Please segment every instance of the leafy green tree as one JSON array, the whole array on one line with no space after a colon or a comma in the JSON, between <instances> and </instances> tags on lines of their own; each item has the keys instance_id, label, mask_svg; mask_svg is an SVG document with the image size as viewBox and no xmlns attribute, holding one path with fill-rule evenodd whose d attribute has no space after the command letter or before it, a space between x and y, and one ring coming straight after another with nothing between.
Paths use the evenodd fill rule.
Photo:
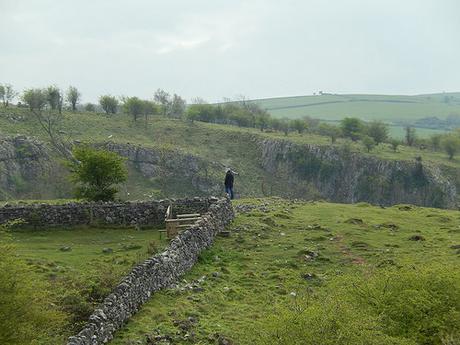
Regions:
<instances>
[{"instance_id":1,"label":"leafy green tree","mask_svg":"<svg viewBox=\"0 0 460 345\"><path fill-rule=\"evenodd\" d=\"M215 109L213 105L207 104L199 103L201 104L193 104L188 107L186 116L189 121L193 123L195 121L214 122L216 117L217 109Z\"/></svg>"},{"instance_id":2,"label":"leafy green tree","mask_svg":"<svg viewBox=\"0 0 460 345\"><path fill-rule=\"evenodd\" d=\"M347 117L343 119L342 118L340 125L344 137L350 138L352 141L356 141L362 137L363 133L365 128L363 123L360 119L356 118L353 118Z\"/></svg>"},{"instance_id":3,"label":"leafy green tree","mask_svg":"<svg viewBox=\"0 0 460 345\"><path fill-rule=\"evenodd\" d=\"M441 146L442 135L440 134L435 134L430 137L430 142L433 150L438 151Z\"/></svg>"},{"instance_id":4,"label":"leafy green tree","mask_svg":"<svg viewBox=\"0 0 460 345\"><path fill-rule=\"evenodd\" d=\"M127 97L124 101L123 106L124 112L132 116L134 121L138 121L137 120L144 112L144 101L140 99L137 97Z\"/></svg>"},{"instance_id":5,"label":"leafy green tree","mask_svg":"<svg viewBox=\"0 0 460 345\"><path fill-rule=\"evenodd\" d=\"M118 191L116 185L126 181L127 177L127 169L124 162L124 158L115 153L104 150L92 148L87 146L76 146L73 151L76 162L69 163L72 179L77 184L76 193L77 197L95 201L109 201L114 200L115 195Z\"/></svg>"},{"instance_id":6,"label":"leafy green tree","mask_svg":"<svg viewBox=\"0 0 460 345\"><path fill-rule=\"evenodd\" d=\"M186 105L186 101L178 95L174 93L172 100L170 104L169 115L170 116L174 118L181 118L185 115Z\"/></svg>"},{"instance_id":7,"label":"leafy green tree","mask_svg":"<svg viewBox=\"0 0 460 345\"><path fill-rule=\"evenodd\" d=\"M0 229L0 321L0 344L7 345L42 344L49 344L58 338L59 331L66 319L66 315L58 311L50 292L50 287L29 268L18 255L16 248L12 243L11 239L4 229Z\"/></svg>"},{"instance_id":8,"label":"leafy green tree","mask_svg":"<svg viewBox=\"0 0 460 345\"><path fill-rule=\"evenodd\" d=\"M255 116L255 123L256 127L260 128L260 129L262 132L268 127L270 119L270 115L265 111L264 111L257 113Z\"/></svg>"},{"instance_id":9,"label":"leafy green tree","mask_svg":"<svg viewBox=\"0 0 460 345\"><path fill-rule=\"evenodd\" d=\"M71 106L72 111L76 111L76 106L79 102L81 98L81 94L76 87L70 86L67 91L66 95L66 99L69 103Z\"/></svg>"},{"instance_id":10,"label":"leafy green tree","mask_svg":"<svg viewBox=\"0 0 460 345\"><path fill-rule=\"evenodd\" d=\"M167 92L162 89L157 89L157 90L154 95L154 100L158 105L159 103L161 110L161 112L165 117L169 112L171 100L171 96Z\"/></svg>"},{"instance_id":11,"label":"leafy green tree","mask_svg":"<svg viewBox=\"0 0 460 345\"><path fill-rule=\"evenodd\" d=\"M318 127L318 132L322 135L330 137L332 145L333 144L335 143L337 138L341 136L341 131L339 127L337 126L325 123L321 123Z\"/></svg>"},{"instance_id":12,"label":"leafy green tree","mask_svg":"<svg viewBox=\"0 0 460 345\"><path fill-rule=\"evenodd\" d=\"M142 112L144 116L145 122L145 126L147 126L148 118L149 115L153 115L158 113L158 109L156 104L154 102L146 100L143 100L143 103Z\"/></svg>"},{"instance_id":13,"label":"leafy green tree","mask_svg":"<svg viewBox=\"0 0 460 345\"><path fill-rule=\"evenodd\" d=\"M108 114L115 114L117 111L119 102L118 101L116 97L109 95L104 95L99 98L99 103L104 111Z\"/></svg>"},{"instance_id":14,"label":"leafy green tree","mask_svg":"<svg viewBox=\"0 0 460 345\"><path fill-rule=\"evenodd\" d=\"M362 139L363 144L366 148L369 153L376 145L374 139L369 136L365 135Z\"/></svg>"},{"instance_id":15,"label":"leafy green tree","mask_svg":"<svg viewBox=\"0 0 460 345\"><path fill-rule=\"evenodd\" d=\"M306 122L300 119L293 119L295 120L291 120L290 125L291 128L301 134L307 129L307 125Z\"/></svg>"},{"instance_id":16,"label":"leafy green tree","mask_svg":"<svg viewBox=\"0 0 460 345\"><path fill-rule=\"evenodd\" d=\"M445 152L448 154L449 160L452 160L454 157L458 152L460 148L460 139L456 136L452 134L448 135L446 135L442 140L442 146Z\"/></svg>"},{"instance_id":17,"label":"leafy green tree","mask_svg":"<svg viewBox=\"0 0 460 345\"><path fill-rule=\"evenodd\" d=\"M396 139L392 139L390 143L391 146L394 152L397 152L397 149L400 144L400 141Z\"/></svg>"},{"instance_id":18,"label":"leafy green tree","mask_svg":"<svg viewBox=\"0 0 460 345\"><path fill-rule=\"evenodd\" d=\"M62 96L60 91L59 88L53 85L54 86L50 86L45 90L46 94L47 102L49 106L52 110L58 110L60 111L62 107Z\"/></svg>"},{"instance_id":19,"label":"leafy green tree","mask_svg":"<svg viewBox=\"0 0 460 345\"><path fill-rule=\"evenodd\" d=\"M88 112L95 112L96 110L96 105L92 103L86 103L84 107L84 110Z\"/></svg>"},{"instance_id":20,"label":"leafy green tree","mask_svg":"<svg viewBox=\"0 0 460 345\"><path fill-rule=\"evenodd\" d=\"M387 140L388 136L389 128L388 130L388 125L384 123L381 121L371 121L367 126L367 135L372 138L374 139L376 145L378 145L386 140Z\"/></svg>"},{"instance_id":21,"label":"leafy green tree","mask_svg":"<svg viewBox=\"0 0 460 345\"><path fill-rule=\"evenodd\" d=\"M409 146L413 146L416 140L416 133L415 128L414 128L410 126L406 126L405 129L405 136L406 144Z\"/></svg>"},{"instance_id":22,"label":"leafy green tree","mask_svg":"<svg viewBox=\"0 0 460 345\"><path fill-rule=\"evenodd\" d=\"M23 102L28 106L31 111L37 110L41 110L46 106L47 102L47 95L45 91L41 89L37 88L31 88L33 89L28 89L23 92L22 98Z\"/></svg>"}]
</instances>

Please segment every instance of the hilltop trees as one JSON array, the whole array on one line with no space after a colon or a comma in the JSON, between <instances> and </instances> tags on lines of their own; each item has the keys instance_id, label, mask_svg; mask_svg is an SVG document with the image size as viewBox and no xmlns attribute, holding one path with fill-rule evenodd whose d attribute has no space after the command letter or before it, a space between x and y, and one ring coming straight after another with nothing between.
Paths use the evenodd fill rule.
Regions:
<instances>
[{"instance_id":1,"label":"hilltop trees","mask_svg":"<svg viewBox=\"0 0 460 345\"><path fill-rule=\"evenodd\" d=\"M58 153L67 159L72 159L72 155L69 149L71 145L67 139L67 141L63 139L60 129L61 123L63 119L63 115L59 111L53 110L49 104L49 99L47 89L32 88L24 91L22 98L23 102L28 106L31 113L36 119L41 127L46 133L50 139L51 143Z\"/></svg>"},{"instance_id":2,"label":"hilltop trees","mask_svg":"<svg viewBox=\"0 0 460 345\"><path fill-rule=\"evenodd\" d=\"M378 145L388 139L388 126L384 123L381 121L371 121L367 126L367 135L373 139L376 145Z\"/></svg>"},{"instance_id":3,"label":"hilltop trees","mask_svg":"<svg viewBox=\"0 0 460 345\"><path fill-rule=\"evenodd\" d=\"M13 88L11 84L5 84L1 85L0 83L0 98L4 107L8 107L10 103L18 94Z\"/></svg>"},{"instance_id":4,"label":"hilltop trees","mask_svg":"<svg viewBox=\"0 0 460 345\"><path fill-rule=\"evenodd\" d=\"M127 97L124 101L123 106L125 113L126 113L132 116L134 121L137 121L138 117L143 114L144 101L140 99L137 97Z\"/></svg>"},{"instance_id":5,"label":"hilltop trees","mask_svg":"<svg viewBox=\"0 0 460 345\"><path fill-rule=\"evenodd\" d=\"M449 160L452 160L456 154L457 154L460 149L460 140L457 136L453 134L449 134L444 136L441 142L444 150L447 153Z\"/></svg>"},{"instance_id":6,"label":"hilltop trees","mask_svg":"<svg viewBox=\"0 0 460 345\"><path fill-rule=\"evenodd\" d=\"M157 106L154 102L146 100L139 99L138 97L126 97L123 102L123 106L124 112L132 116L135 123L139 117L143 115L145 119L145 123L147 123L148 115L152 115L158 112Z\"/></svg>"},{"instance_id":7,"label":"hilltop trees","mask_svg":"<svg viewBox=\"0 0 460 345\"><path fill-rule=\"evenodd\" d=\"M72 111L76 111L76 106L79 102L81 98L81 94L76 87L70 86L67 91L66 95L66 99L69 103L71 106Z\"/></svg>"},{"instance_id":8,"label":"hilltop trees","mask_svg":"<svg viewBox=\"0 0 460 345\"><path fill-rule=\"evenodd\" d=\"M338 137L340 137L341 133L341 132L340 128L334 125L327 124L325 123L321 123L318 128L319 134L330 137L331 141L331 145L335 143Z\"/></svg>"},{"instance_id":9,"label":"hilltop trees","mask_svg":"<svg viewBox=\"0 0 460 345\"><path fill-rule=\"evenodd\" d=\"M363 144L366 148L369 153L376 145L376 143L373 138L367 135L366 135L362 138L362 142Z\"/></svg>"},{"instance_id":10,"label":"hilltop trees","mask_svg":"<svg viewBox=\"0 0 460 345\"><path fill-rule=\"evenodd\" d=\"M77 197L95 201L110 201L115 199L115 194L119 191L115 186L127 180L127 171L123 158L116 153L84 146L79 146L72 151L76 161L69 163L73 181L77 184L76 193Z\"/></svg>"},{"instance_id":11,"label":"hilltop trees","mask_svg":"<svg viewBox=\"0 0 460 345\"><path fill-rule=\"evenodd\" d=\"M405 129L405 136L406 144L409 146L415 145L414 144L416 140L416 135L415 128L414 128L410 126L406 126Z\"/></svg>"},{"instance_id":12,"label":"hilltop trees","mask_svg":"<svg viewBox=\"0 0 460 345\"><path fill-rule=\"evenodd\" d=\"M25 90L22 96L22 100L28 107L31 111L40 111L46 106L47 102L47 96L46 92L42 89L36 88L31 88L33 89L29 89Z\"/></svg>"},{"instance_id":13,"label":"hilltop trees","mask_svg":"<svg viewBox=\"0 0 460 345\"><path fill-rule=\"evenodd\" d=\"M356 141L362 137L364 126L363 122L359 119L358 118L354 118L346 117L341 121L340 126L344 137L350 138L352 141Z\"/></svg>"},{"instance_id":14,"label":"hilltop trees","mask_svg":"<svg viewBox=\"0 0 460 345\"><path fill-rule=\"evenodd\" d=\"M60 113L62 110L62 97L61 92L58 87L57 87L53 85L48 87L45 92L46 94L47 103L52 110L58 110Z\"/></svg>"},{"instance_id":15,"label":"hilltop trees","mask_svg":"<svg viewBox=\"0 0 460 345\"><path fill-rule=\"evenodd\" d=\"M115 114L117 111L119 102L118 101L116 97L109 95L104 95L99 98L99 103L104 111L108 114Z\"/></svg>"},{"instance_id":16,"label":"hilltop trees","mask_svg":"<svg viewBox=\"0 0 460 345\"><path fill-rule=\"evenodd\" d=\"M168 113L168 111L169 105L171 101L169 93L161 89L157 89L157 90L154 94L154 101L158 104L160 105L161 112L165 117Z\"/></svg>"},{"instance_id":17,"label":"hilltop trees","mask_svg":"<svg viewBox=\"0 0 460 345\"><path fill-rule=\"evenodd\" d=\"M167 113L170 117L177 118L181 118L185 115L186 105L186 101L178 95L174 94L172 99L168 104L168 108Z\"/></svg>"}]
</instances>

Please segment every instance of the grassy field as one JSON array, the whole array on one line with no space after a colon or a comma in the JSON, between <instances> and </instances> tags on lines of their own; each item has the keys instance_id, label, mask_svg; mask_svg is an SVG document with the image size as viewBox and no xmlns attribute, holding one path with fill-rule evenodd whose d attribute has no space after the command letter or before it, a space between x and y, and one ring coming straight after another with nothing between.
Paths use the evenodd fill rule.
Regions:
<instances>
[{"instance_id":1,"label":"grassy field","mask_svg":"<svg viewBox=\"0 0 460 345\"><path fill-rule=\"evenodd\" d=\"M339 121L345 117L357 117L365 121L380 120L393 125L390 128L390 135L401 140L404 136L404 127L400 123L411 123L416 120L428 117L436 117L443 119L450 115L460 115L460 93L432 94L412 96L386 95L335 95L329 94L309 96L285 97L254 100L258 104L268 110L273 116L283 118L300 118L304 116L308 116L326 121ZM420 138L426 138L434 134L442 133L446 131L426 128L417 128L417 133Z\"/></svg>"},{"instance_id":2,"label":"grassy field","mask_svg":"<svg viewBox=\"0 0 460 345\"><path fill-rule=\"evenodd\" d=\"M392 267L424 267L437 262L451 268L460 263L460 253L456 246L460 244L459 212L399 205L387 208L373 207L366 204L346 205L317 202L301 203L277 199L239 200L236 207L241 211L230 228L232 237L218 239L211 249L203 253L198 263L177 286L156 294L127 324L110 344L115 345L150 344L260 344L266 330L265 325L286 306L295 307L302 297L311 296L322 291L328 293L329 285L336 277L354 272L364 272Z\"/></svg>"},{"instance_id":3,"label":"grassy field","mask_svg":"<svg viewBox=\"0 0 460 345\"><path fill-rule=\"evenodd\" d=\"M79 330L86 321L92 311L132 267L165 247L167 243L165 239L160 239L158 231L154 229L136 230L129 228L74 228L62 229L54 228L39 230L18 230L10 233L10 242L14 247L16 257L25 262L34 275L30 277L44 284L50 292L54 302L60 310L64 311L65 321L59 336L39 344L61 344L69 336Z\"/></svg>"},{"instance_id":4,"label":"grassy field","mask_svg":"<svg viewBox=\"0 0 460 345\"><path fill-rule=\"evenodd\" d=\"M453 114L460 115L460 93L433 94L412 96L386 95L335 95L329 94L309 96L286 97L254 100L275 116L292 118L308 116L325 120L339 120L346 116L354 116L367 121L380 120L391 123L397 121L411 121L426 117L436 116L441 119Z\"/></svg>"}]
</instances>

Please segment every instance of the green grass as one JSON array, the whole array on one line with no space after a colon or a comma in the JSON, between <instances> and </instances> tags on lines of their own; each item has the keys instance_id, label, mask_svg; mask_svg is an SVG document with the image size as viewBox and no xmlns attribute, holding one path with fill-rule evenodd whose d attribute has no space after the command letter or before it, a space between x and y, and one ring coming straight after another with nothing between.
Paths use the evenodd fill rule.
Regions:
<instances>
[{"instance_id":1,"label":"green grass","mask_svg":"<svg viewBox=\"0 0 460 345\"><path fill-rule=\"evenodd\" d=\"M450 115L460 115L460 93L449 93L447 94L437 94L410 96L388 95L329 95L286 97L255 100L259 105L265 108L273 115L277 117L286 117L293 118L305 116L309 116L325 120L340 120L346 116L352 116L360 118L367 121L374 120L380 120L389 122L410 121L426 117L436 116L443 119ZM444 101L446 96L450 98L448 102Z\"/></svg>"},{"instance_id":2,"label":"green grass","mask_svg":"<svg viewBox=\"0 0 460 345\"><path fill-rule=\"evenodd\" d=\"M304 296L316 291L327 291L328 284L337 275L386 266L422 266L433 263L458 265L460 261L459 251L450 246L460 244L459 212L399 205L387 208L373 207L366 204L347 205L317 202L301 203L279 199L259 199L255 200L239 200L237 204L257 205L251 212L239 214L230 228L231 238L218 238L212 248L203 253L198 263L184 278L177 287L157 293L124 327L110 344L117 345L146 344L146 336L166 336L172 338L174 344L214 344L219 336L232 339L236 345L256 343L267 317L276 312L276 305L291 305L297 296ZM422 236L424 241L413 241L408 239L415 235ZM319 255L312 259L312 252Z\"/></svg>"},{"instance_id":3,"label":"green grass","mask_svg":"<svg viewBox=\"0 0 460 345\"><path fill-rule=\"evenodd\" d=\"M13 246L18 260L23 260L32 272L33 278L46 285L49 290L57 308L65 313L65 322L60 333L59 339L51 339L44 344L52 344L63 343L67 337L79 331L91 313L103 299L120 280L136 264L141 262L166 246L167 242L164 237L160 240L158 231L154 229L136 230L129 228L85 228L81 227L67 229L19 230L10 233L10 242Z\"/></svg>"},{"instance_id":4,"label":"green grass","mask_svg":"<svg viewBox=\"0 0 460 345\"><path fill-rule=\"evenodd\" d=\"M21 257L32 263L45 263L50 265L49 273L53 272L53 268L60 266L59 274L65 272L78 272L78 274L85 274L95 270L98 271L100 263L117 263L124 272L134 264L148 257L147 248L150 241L159 241L159 232L155 230L141 230L113 228L76 228L74 229L55 229L28 231L17 231L12 233L14 242ZM102 252L104 248L111 248L114 252L107 254ZM62 247L70 247L71 251L61 251Z\"/></svg>"}]
</instances>

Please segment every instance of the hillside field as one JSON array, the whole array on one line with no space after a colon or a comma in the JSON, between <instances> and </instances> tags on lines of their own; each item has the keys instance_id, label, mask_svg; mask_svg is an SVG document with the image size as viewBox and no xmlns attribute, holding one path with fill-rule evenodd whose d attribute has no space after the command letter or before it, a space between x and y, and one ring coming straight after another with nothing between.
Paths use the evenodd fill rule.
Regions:
<instances>
[{"instance_id":1,"label":"hillside field","mask_svg":"<svg viewBox=\"0 0 460 345\"><path fill-rule=\"evenodd\" d=\"M357 117L365 121L380 120L393 125L390 132L393 137L403 138L403 123L409 124L417 120L428 117L436 117L443 119L450 115L460 115L460 93L433 94L410 96L390 95L328 94L308 96L284 97L253 100L258 104L269 111L273 116L283 118L299 118L307 116L330 122L337 122L346 117ZM427 128L417 128L418 136L423 137L428 137L433 134L445 132Z\"/></svg>"},{"instance_id":2,"label":"hillside field","mask_svg":"<svg viewBox=\"0 0 460 345\"><path fill-rule=\"evenodd\" d=\"M212 248L202 254L198 264L175 287L156 294L127 324L110 344L115 345L150 344L276 344L272 327L276 323L277 316L306 303L311 304L324 293L332 298L337 291L332 288L338 278L341 285L346 278L360 285L367 280L366 275L386 274L389 270L420 269L434 265L442 265L448 269L460 264L460 233L458 212L401 205L386 208L374 207L365 204L347 205L316 202L303 203L279 199L259 199L255 200L240 200L235 204L239 214L229 229L232 235L228 238L218 238ZM346 336L339 342L330 342L331 333L327 335L328 344L387 344L382 338L359 339L354 342L346 342ZM414 335L410 333L393 338L388 344L414 344ZM310 344L314 341L297 342L293 339L278 344ZM359 314L354 314L357 323L364 322ZM460 318L453 327L460 331ZM460 299L455 307L460 309ZM460 277L455 275L458 285ZM327 306L321 313L326 314Z\"/></svg>"}]
</instances>

